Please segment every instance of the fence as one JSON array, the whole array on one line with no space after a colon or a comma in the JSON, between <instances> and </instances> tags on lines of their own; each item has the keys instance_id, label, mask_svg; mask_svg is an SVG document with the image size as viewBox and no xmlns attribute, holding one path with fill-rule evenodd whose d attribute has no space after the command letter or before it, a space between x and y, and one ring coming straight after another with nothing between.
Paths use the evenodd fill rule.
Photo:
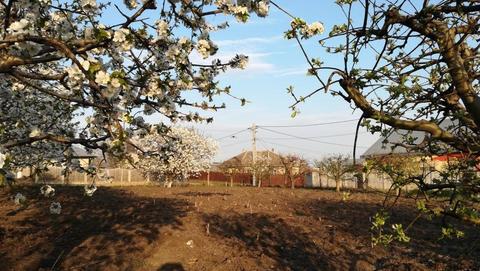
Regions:
<instances>
[{"instance_id":1,"label":"fence","mask_svg":"<svg viewBox=\"0 0 480 271\"><path fill-rule=\"evenodd\" d=\"M107 182L102 181L97 184L110 185L144 185L149 181L144 177L139 170L134 169L116 168L102 169L109 178ZM67 176L62 175L63 168L57 167L51 167L48 171L41 174L35 180L49 183L70 184L87 184L92 182L92 177L87 174L74 171ZM235 185L247 186L252 184L252 174L248 173L238 173L230 175L226 175L221 172L202 172L196 176L192 177L192 180L218 182L229 184L231 181ZM334 180L324 175L319 174L316 178L319 180L312 183L313 175L319 173L314 171L303 178L301 177L295 179L295 187L328 188L335 188L336 184ZM368 187L377 190L388 190L392 184L391 180L385 175L379 174L370 174L368 177ZM273 175L262 181L262 187L289 187L292 185L285 175ZM341 182L342 189L354 189L358 188L358 184L353 176L350 176ZM30 176L30 170L25 168L22 172L22 176ZM405 189L410 190L415 189L415 185L408 185Z\"/></svg>"},{"instance_id":2,"label":"fence","mask_svg":"<svg viewBox=\"0 0 480 271\"><path fill-rule=\"evenodd\" d=\"M220 182L228 184L232 183L235 185L240 185L244 186L247 185L251 185L253 177L251 173L238 173L227 175L221 172L212 171L210 172L202 172L196 176L191 179L202 181ZM278 187L291 186L290 182L285 175L272 175L262 180L261 185L263 187ZM305 183L303 177L299 177L295 179L295 187L304 187ZM257 179L257 185L258 183L258 177Z\"/></svg>"},{"instance_id":3,"label":"fence","mask_svg":"<svg viewBox=\"0 0 480 271\"><path fill-rule=\"evenodd\" d=\"M87 184L93 181L92 177L85 173L74 171L67 175L66 177L63 173L63 168L59 167L50 167L47 171L42 173L35 177L35 181L38 182L40 181L49 183L70 184ZM139 170L134 169L114 168L105 168L107 169L102 169L106 176L109 176L108 181L104 181L98 182L98 184L115 185L138 185L147 183L147 178L144 177ZM23 169L21 175L26 177L31 176L31 169Z\"/></svg>"},{"instance_id":4,"label":"fence","mask_svg":"<svg viewBox=\"0 0 480 271\"><path fill-rule=\"evenodd\" d=\"M368 188L376 190L380 190L385 191L389 190L393 182L391 180L387 175L383 174L373 174L373 173L368 176ZM342 179L341 185L342 189L355 189L359 187L357 180L353 176L349 176L343 180ZM336 181L324 175L320 175L320 183L319 187L324 188L336 188ZM411 190L416 189L416 184L409 184L404 187L407 191Z\"/></svg>"}]
</instances>

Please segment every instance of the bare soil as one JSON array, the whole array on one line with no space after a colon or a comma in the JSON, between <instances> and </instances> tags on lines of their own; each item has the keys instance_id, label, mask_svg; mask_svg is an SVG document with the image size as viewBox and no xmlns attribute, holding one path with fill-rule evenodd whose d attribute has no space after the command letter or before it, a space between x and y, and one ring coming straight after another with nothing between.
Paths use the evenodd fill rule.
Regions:
<instances>
[{"instance_id":1,"label":"bare soil","mask_svg":"<svg viewBox=\"0 0 480 271\"><path fill-rule=\"evenodd\" d=\"M369 217L377 211L384 197L379 194L354 192L346 202L342 202L342 195L331 191L317 190L269 188L179 187L170 189L152 186L132 187L101 187L91 198L82 195L83 187L56 186L57 194L53 200L61 202L63 208L62 214L57 216L49 214L48 208L53 199L41 198L38 186L23 186L16 189L28 197L28 207L21 209L13 203L12 191L0 190L0 270L239 270L480 270L479 228L465 229L466 237L460 240L438 240L440 221L421 218L407 234L413 239L407 244L395 244L388 247L376 246L372 248ZM391 221L408 223L418 214L412 202L403 198L392 211Z\"/></svg>"}]
</instances>

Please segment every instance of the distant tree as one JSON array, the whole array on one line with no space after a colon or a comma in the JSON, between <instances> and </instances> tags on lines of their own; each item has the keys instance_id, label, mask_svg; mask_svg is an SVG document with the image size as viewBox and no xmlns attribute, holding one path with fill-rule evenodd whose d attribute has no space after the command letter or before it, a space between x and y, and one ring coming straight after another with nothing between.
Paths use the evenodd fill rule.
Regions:
<instances>
[{"instance_id":1,"label":"distant tree","mask_svg":"<svg viewBox=\"0 0 480 271\"><path fill-rule=\"evenodd\" d=\"M346 174L353 171L352 166L348 162L349 156L344 155L340 154L336 154L325 158L321 160L316 160L315 164L320 170L323 173L328 177L334 180L336 184L336 192L340 192L342 182Z\"/></svg>"},{"instance_id":2,"label":"distant tree","mask_svg":"<svg viewBox=\"0 0 480 271\"><path fill-rule=\"evenodd\" d=\"M310 167L307 160L295 154L290 154L283 156L282 154L280 157L281 162L283 166L285 173L285 175L290 183L292 189L296 188L295 187L295 180L299 177L303 177L310 169Z\"/></svg>"},{"instance_id":3,"label":"distant tree","mask_svg":"<svg viewBox=\"0 0 480 271\"><path fill-rule=\"evenodd\" d=\"M135 166L139 167L145 174L157 181L165 181L169 183L173 181L185 181L190 176L209 169L213 158L216 154L217 148L216 142L212 139L203 136L193 129L180 127L172 127L166 136L170 139L166 140L164 135L160 134L151 134L137 140L136 142L143 150L137 154L133 154L130 156Z\"/></svg>"},{"instance_id":4,"label":"distant tree","mask_svg":"<svg viewBox=\"0 0 480 271\"><path fill-rule=\"evenodd\" d=\"M234 159L233 159L225 161L219 167L223 174L228 177L230 182L230 186L233 187L233 183L235 178L239 173L243 172L243 165L242 165L240 160Z\"/></svg>"},{"instance_id":5,"label":"distant tree","mask_svg":"<svg viewBox=\"0 0 480 271\"><path fill-rule=\"evenodd\" d=\"M257 157L257 161L252 166L252 172L255 173L256 178L258 182L258 187L261 187L263 182L264 181L269 179L273 173L273 166L270 159L268 157L260 156L261 157Z\"/></svg>"},{"instance_id":6,"label":"distant tree","mask_svg":"<svg viewBox=\"0 0 480 271\"><path fill-rule=\"evenodd\" d=\"M416 156L389 155L373 160L375 170L386 174L391 180L394 186L399 188L409 184L413 182L415 176L422 175L422 169L421 165L423 164L420 157Z\"/></svg>"}]
</instances>

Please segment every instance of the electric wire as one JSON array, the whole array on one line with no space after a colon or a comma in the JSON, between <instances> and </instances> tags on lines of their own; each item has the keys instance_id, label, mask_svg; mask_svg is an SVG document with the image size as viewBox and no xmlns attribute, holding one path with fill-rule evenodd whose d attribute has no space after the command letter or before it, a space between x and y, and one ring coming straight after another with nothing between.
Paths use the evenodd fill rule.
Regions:
<instances>
[{"instance_id":1,"label":"electric wire","mask_svg":"<svg viewBox=\"0 0 480 271\"><path fill-rule=\"evenodd\" d=\"M280 134L286 136L294 137L295 138L313 142L329 145L344 147L353 147L353 145L342 144L338 143L328 142L317 140L306 137L302 137L286 133L277 131L262 127L259 127L259 129L265 130L270 132ZM363 146L356 146L359 148L367 148L369 147Z\"/></svg>"},{"instance_id":2,"label":"electric wire","mask_svg":"<svg viewBox=\"0 0 480 271\"><path fill-rule=\"evenodd\" d=\"M328 125L345 123L358 121L358 119L349 119L351 120L346 120L329 122L315 123L311 124L293 125L258 125L257 127L276 128L293 128L302 127L321 126Z\"/></svg>"},{"instance_id":3,"label":"electric wire","mask_svg":"<svg viewBox=\"0 0 480 271\"><path fill-rule=\"evenodd\" d=\"M246 128L248 129L243 129L234 133L230 134L229 135L218 138L215 139L219 141L227 138L234 137L236 135L249 130L251 128Z\"/></svg>"}]
</instances>

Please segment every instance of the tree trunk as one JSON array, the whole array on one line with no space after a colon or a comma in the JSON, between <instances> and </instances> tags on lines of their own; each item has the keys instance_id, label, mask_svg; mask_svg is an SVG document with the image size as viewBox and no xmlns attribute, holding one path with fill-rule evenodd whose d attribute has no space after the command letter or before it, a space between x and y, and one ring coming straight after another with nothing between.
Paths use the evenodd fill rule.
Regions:
<instances>
[{"instance_id":1,"label":"tree trunk","mask_svg":"<svg viewBox=\"0 0 480 271\"><path fill-rule=\"evenodd\" d=\"M340 192L341 180L337 179L335 180L336 184L336 192Z\"/></svg>"},{"instance_id":2,"label":"tree trunk","mask_svg":"<svg viewBox=\"0 0 480 271\"><path fill-rule=\"evenodd\" d=\"M369 182L369 175L366 175L364 179L363 189L366 190L368 190L369 186L368 188Z\"/></svg>"},{"instance_id":3,"label":"tree trunk","mask_svg":"<svg viewBox=\"0 0 480 271\"><path fill-rule=\"evenodd\" d=\"M258 188L260 188L262 184L262 180L260 179L258 179Z\"/></svg>"},{"instance_id":4,"label":"tree trunk","mask_svg":"<svg viewBox=\"0 0 480 271\"><path fill-rule=\"evenodd\" d=\"M230 176L230 186L233 187L233 176Z\"/></svg>"},{"instance_id":5,"label":"tree trunk","mask_svg":"<svg viewBox=\"0 0 480 271\"><path fill-rule=\"evenodd\" d=\"M291 178L291 189L294 189L295 187L295 178Z\"/></svg>"}]
</instances>

